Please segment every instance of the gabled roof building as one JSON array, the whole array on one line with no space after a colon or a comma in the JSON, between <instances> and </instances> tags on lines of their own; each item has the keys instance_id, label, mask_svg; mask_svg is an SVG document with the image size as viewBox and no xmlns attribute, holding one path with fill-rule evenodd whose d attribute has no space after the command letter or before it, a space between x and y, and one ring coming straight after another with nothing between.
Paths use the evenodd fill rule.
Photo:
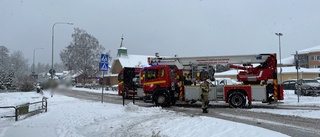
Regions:
<instances>
[{"instance_id":1,"label":"gabled roof building","mask_svg":"<svg viewBox=\"0 0 320 137\"><path fill-rule=\"evenodd\" d=\"M113 85L118 84L118 75L123 68L126 67L132 67L139 68L148 67L148 57L151 57L151 55L134 55L128 54L128 49L123 46L123 42L124 38L122 36L121 41L120 48L118 48L117 55L116 59L114 59L112 65L111 64L111 69L109 74L107 77L107 85Z\"/></svg>"}]
</instances>

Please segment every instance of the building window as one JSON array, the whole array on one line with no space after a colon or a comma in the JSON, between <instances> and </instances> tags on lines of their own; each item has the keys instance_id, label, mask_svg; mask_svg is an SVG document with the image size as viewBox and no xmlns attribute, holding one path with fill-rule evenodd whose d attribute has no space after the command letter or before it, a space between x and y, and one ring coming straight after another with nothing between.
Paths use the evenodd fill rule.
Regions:
<instances>
[{"instance_id":1,"label":"building window","mask_svg":"<svg viewBox=\"0 0 320 137\"><path fill-rule=\"evenodd\" d=\"M313 61L320 60L320 56L310 56L310 60Z\"/></svg>"}]
</instances>

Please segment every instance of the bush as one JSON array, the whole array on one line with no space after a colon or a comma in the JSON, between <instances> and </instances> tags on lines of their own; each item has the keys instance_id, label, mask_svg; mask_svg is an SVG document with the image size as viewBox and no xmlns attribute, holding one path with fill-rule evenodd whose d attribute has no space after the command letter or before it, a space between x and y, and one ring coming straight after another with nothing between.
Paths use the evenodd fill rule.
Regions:
<instances>
[{"instance_id":1,"label":"bush","mask_svg":"<svg viewBox=\"0 0 320 137\"><path fill-rule=\"evenodd\" d=\"M0 90L5 90L7 88L5 86L0 84Z\"/></svg>"},{"instance_id":2,"label":"bush","mask_svg":"<svg viewBox=\"0 0 320 137\"><path fill-rule=\"evenodd\" d=\"M28 76L23 76L16 78L16 79L14 83L15 86L21 91L31 91L35 89L35 86L34 85L35 81L32 77Z\"/></svg>"}]
</instances>

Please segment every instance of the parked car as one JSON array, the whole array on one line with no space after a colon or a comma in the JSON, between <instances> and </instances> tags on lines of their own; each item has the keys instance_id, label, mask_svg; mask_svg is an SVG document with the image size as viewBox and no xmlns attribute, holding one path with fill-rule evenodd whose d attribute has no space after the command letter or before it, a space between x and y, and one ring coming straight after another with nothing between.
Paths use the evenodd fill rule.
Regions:
<instances>
[{"instance_id":1,"label":"parked car","mask_svg":"<svg viewBox=\"0 0 320 137\"><path fill-rule=\"evenodd\" d=\"M75 85L75 87L80 88L82 88L84 86L80 83L79 83Z\"/></svg>"},{"instance_id":2,"label":"parked car","mask_svg":"<svg viewBox=\"0 0 320 137\"><path fill-rule=\"evenodd\" d=\"M320 83L315 79L299 79L298 81L296 80L289 80L285 81L282 83L285 90L293 90L300 89L301 91L301 95L320 95ZM295 91L295 94L297 94L297 91Z\"/></svg>"},{"instance_id":3,"label":"parked car","mask_svg":"<svg viewBox=\"0 0 320 137\"><path fill-rule=\"evenodd\" d=\"M284 90L295 90L296 88L296 80L285 80L287 81L283 81L282 83Z\"/></svg>"},{"instance_id":4,"label":"parked car","mask_svg":"<svg viewBox=\"0 0 320 137\"><path fill-rule=\"evenodd\" d=\"M298 87L301 86L301 95L320 95L320 84L317 80L313 79L299 79L297 82Z\"/></svg>"},{"instance_id":5,"label":"parked car","mask_svg":"<svg viewBox=\"0 0 320 137\"><path fill-rule=\"evenodd\" d=\"M86 84L85 83L84 88L88 88L91 89L92 88L92 84Z\"/></svg>"}]
</instances>

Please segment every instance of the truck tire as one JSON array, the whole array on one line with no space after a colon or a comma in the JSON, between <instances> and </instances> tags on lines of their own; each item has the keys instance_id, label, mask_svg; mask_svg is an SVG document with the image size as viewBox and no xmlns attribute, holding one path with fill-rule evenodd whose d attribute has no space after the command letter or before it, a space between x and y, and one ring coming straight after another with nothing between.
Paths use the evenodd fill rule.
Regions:
<instances>
[{"instance_id":1,"label":"truck tire","mask_svg":"<svg viewBox=\"0 0 320 137\"><path fill-rule=\"evenodd\" d=\"M156 106L167 107L169 107L170 106L169 97L168 98L167 94L163 93L160 93L156 96L155 101Z\"/></svg>"},{"instance_id":2,"label":"truck tire","mask_svg":"<svg viewBox=\"0 0 320 137\"><path fill-rule=\"evenodd\" d=\"M234 108L242 108L244 107L246 103L246 99L244 94L240 92L233 92L235 93L231 93L229 96L229 101L228 101L230 106Z\"/></svg>"}]
</instances>

